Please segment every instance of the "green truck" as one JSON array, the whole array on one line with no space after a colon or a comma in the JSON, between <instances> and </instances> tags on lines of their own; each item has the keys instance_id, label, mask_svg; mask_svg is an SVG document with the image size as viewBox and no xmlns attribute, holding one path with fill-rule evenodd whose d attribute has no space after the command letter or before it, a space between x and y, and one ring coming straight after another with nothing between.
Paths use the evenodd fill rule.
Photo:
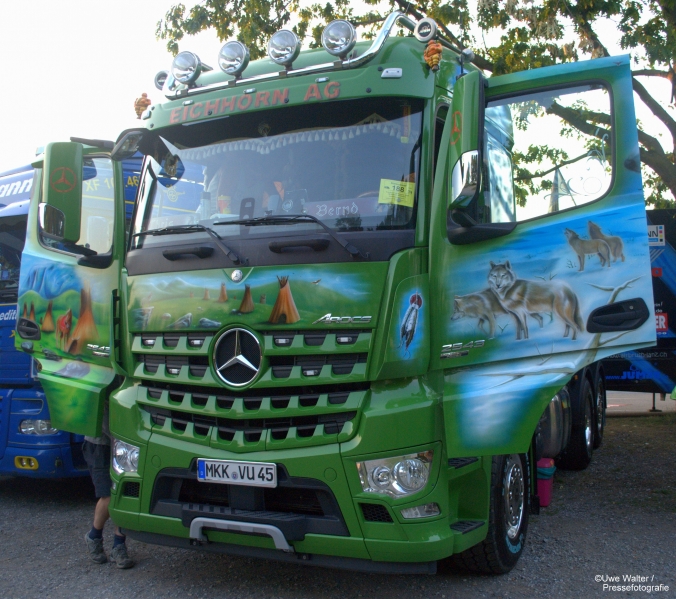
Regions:
<instances>
[{"instance_id":1,"label":"green truck","mask_svg":"<svg viewBox=\"0 0 676 599\"><path fill-rule=\"evenodd\" d=\"M473 65L471 53L456 51L428 18L417 22L395 11L372 41L356 43L352 24L335 20L322 34L324 48L302 51L292 31L282 30L270 38L268 59L249 62L249 51L236 40L222 46L214 69L187 51L155 79L168 100L143 112L140 128L123 132L117 142L52 143L38 160L20 281L16 345L37 359L54 426L81 434L98 434L107 402L113 443L111 517L129 536L145 542L348 569L382 572L433 573L444 558L478 572L505 573L514 566L523 550L530 512L538 508L535 461L555 457L561 467L584 469L603 436L605 397L602 357L656 343L650 265L629 57L603 58L485 79ZM138 151L145 155L133 218L125 220L122 161ZM106 201L90 202L83 191L98 172L112 169L115 181Z\"/></svg>"}]
</instances>

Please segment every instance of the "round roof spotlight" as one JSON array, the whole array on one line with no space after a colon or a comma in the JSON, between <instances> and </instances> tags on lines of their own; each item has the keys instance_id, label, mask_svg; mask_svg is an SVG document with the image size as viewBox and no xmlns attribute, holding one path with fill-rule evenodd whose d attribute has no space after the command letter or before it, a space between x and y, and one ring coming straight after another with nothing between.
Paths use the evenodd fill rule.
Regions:
<instances>
[{"instance_id":1,"label":"round roof spotlight","mask_svg":"<svg viewBox=\"0 0 676 599\"><path fill-rule=\"evenodd\" d=\"M342 59L346 57L353 48L356 42L356 31L353 25L349 22L345 20L334 20L325 27L322 33L321 40L323 46L329 53Z\"/></svg>"},{"instance_id":2,"label":"round roof spotlight","mask_svg":"<svg viewBox=\"0 0 676 599\"><path fill-rule=\"evenodd\" d=\"M295 33L289 30L281 30L272 35L268 43L268 54L271 60L276 63L284 66L288 68L298 56L300 51L300 43Z\"/></svg>"},{"instance_id":3,"label":"round roof spotlight","mask_svg":"<svg viewBox=\"0 0 676 599\"><path fill-rule=\"evenodd\" d=\"M154 81L156 88L161 91L164 87L164 85L169 75L168 71L161 71L156 74Z\"/></svg>"},{"instance_id":4,"label":"round roof spotlight","mask_svg":"<svg viewBox=\"0 0 676 599\"><path fill-rule=\"evenodd\" d=\"M218 59L218 64L222 71L237 78L247 68L250 58L250 54L248 49L245 45L238 41L230 41L223 45L219 52Z\"/></svg>"},{"instance_id":5,"label":"round roof spotlight","mask_svg":"<svg viewBox=\"0 0 676 599\"><path fill-rule=\"evenodd\" d=\"M202 70L202 64L198 56L191 52L187 51L182 51L174 58L171 69L171 73L178 82L185 85L189 85L195 82L199 76Z\"/></svg>"},{"instance_id":6,"label":"round roof spotlight","mask_svg":"<svg viewBox=\"0 0 676 599\"><path fill-rule=\"evenodd\" d=\"M413 33L417 40L423 43L426 43L435 38L437 35L438 28L436 22L430 18L422 18L416 25Z\"/></svg>"}]
</instances>

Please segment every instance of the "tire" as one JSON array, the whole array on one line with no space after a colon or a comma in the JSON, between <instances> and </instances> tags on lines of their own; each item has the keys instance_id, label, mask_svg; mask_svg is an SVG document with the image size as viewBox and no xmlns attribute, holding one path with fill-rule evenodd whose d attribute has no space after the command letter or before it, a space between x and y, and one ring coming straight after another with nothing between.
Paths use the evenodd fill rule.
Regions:
<instances>
[{"instance_id":1,"label":"tire","mask_svg":"<svg viewBox=\"0 0 676 599\"><path fill-rule=\"evenodd\" d=\"M484 541L459 554L450 557L453 568L484 574L504 574L510 571L517 563L524 547L528 525L530 506L530 465L526 455L514 454L502 456L494 456L492 464L488 533Z\"/></svg>"},{"instance_id":2,"label":"tire","mask_svg":"<svg viewBox=\"0 0 676 599\"><path fill-rule=\"evenodd\" d=\"M577 389L571 391L572 428L569 443L557 461L557 467L569 470L584 470L591 462L594 445L594 435L595 421L594 417L595 405L595 396L592 389L592 385L587 376L583 376Z\"/></svg>"},{"instance_id":3,"label":"tire","mask_svg":"<svg viewBox=\"0 0 676 599\"><path fill-rule=\"evenodd\" d=\"M595 409L594 420L595 426L594 430L593 447L594 449L598 449L602 444L606 420L606 413L607 403L605 383L603 372L599 372L596 379L594 398L595 396Z\"/></svg>"}]
</instances>

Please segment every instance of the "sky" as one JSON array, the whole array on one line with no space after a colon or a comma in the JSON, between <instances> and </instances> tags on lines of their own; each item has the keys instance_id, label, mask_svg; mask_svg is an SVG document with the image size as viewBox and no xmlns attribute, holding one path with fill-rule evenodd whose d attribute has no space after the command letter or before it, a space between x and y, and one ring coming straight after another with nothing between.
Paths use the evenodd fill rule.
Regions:
<instances>
[{"instance_id":1,"label":"sky","mask_svg":"<svg viewBox=\"0 0 676 599\"><path fill-rule=\"evenodd\" d=\"M71 136L115 140L121 131L139 125L133 107L134 101L144 91L155 104L165 99L154 85L155 74L170 67L172 58L164 42L155 39L156 25L176 0L3 0L0 4L0 54L5 75L0 94L0 172L31 163L37 148L51 141L68 141ZM205 32L184 42L180 48L195 51L205 63L217 67L216 57L221 45L214 32ZM189 0L185 4L191 7L195 2Z\"/></svg>"},{"instance_id":2,"label":"sky","mask_svg":"<svg viewBox=\"0 0 676 599\"><path fill-rule=\"evenodd\" d=\"M29 163L35 155L36 148L52 141L67 141L71 136L115 140L122 130L138 126L133 107L134 100L144 91L156 105L164 99L154 85L155 73L170 68L172 57L163 42L155 39L156 24L177 0L0 0L0 56L3 63L3 91L0 95L0 140L0 172ZM179 49L193 51L206 63L217 68L216 57L221 44L212 30L183 39ZM668 99L668 81L658 81L655 93ZM189 8L199 0L182 0ZM622 53L619 48L610 43L612 52ZM604 31L604 41L609 37Z\"/></svg>"}]
</instances>

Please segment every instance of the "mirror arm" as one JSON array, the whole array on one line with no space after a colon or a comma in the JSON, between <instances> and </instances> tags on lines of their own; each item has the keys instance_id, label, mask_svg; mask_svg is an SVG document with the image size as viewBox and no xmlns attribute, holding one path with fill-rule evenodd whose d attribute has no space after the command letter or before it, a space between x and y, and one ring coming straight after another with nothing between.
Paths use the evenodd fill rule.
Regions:
<instances>
[{"instance_id":1,"label":"mirror arm","mask_svg":"<svg viewBox=\"0 0 676 599\"><path fill-rule=\"evenodd\" d=\"M514 222L498 223L477 223L470 216L459 211L449 211L447 221L447 236L450 243L454 245L465 245L497 238L507 235L513 231L518 224ZM454 217L458 218L459 222L454 221Z\"/></svg>"}]
</instances>

